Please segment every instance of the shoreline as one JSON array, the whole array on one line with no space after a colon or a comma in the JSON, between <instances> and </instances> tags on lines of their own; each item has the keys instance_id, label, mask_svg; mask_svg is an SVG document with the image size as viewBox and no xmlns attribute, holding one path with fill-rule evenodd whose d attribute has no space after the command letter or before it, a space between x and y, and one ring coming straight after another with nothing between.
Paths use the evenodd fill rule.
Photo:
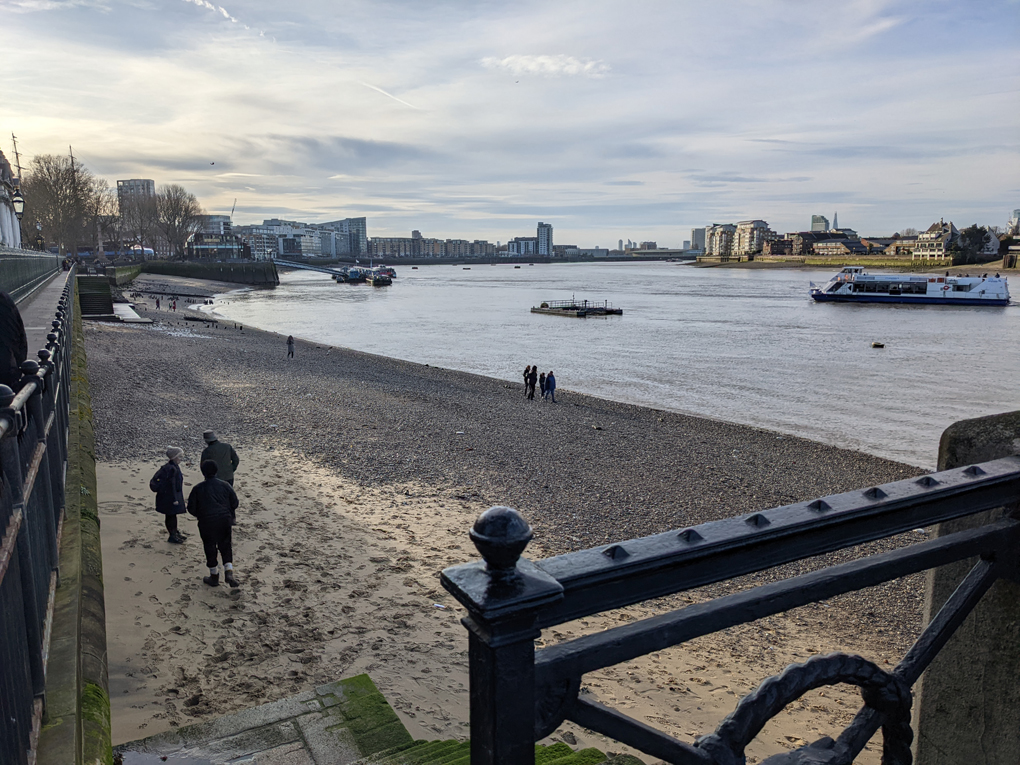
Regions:
<instances>
[{"instance_id":1,"label":"shoreline","mask_svg":"<svg viewBox=\"0 0 1020 765\"><path fill-rule=\"evenodd\" d=\"M367 668L416 737L466 736L466 634L456 622L457 604L437 586L441 568L478 557L466 536L476 514L494 503L516 506L536 529L526 556L535 559L919 474L918 468L766 430L557 390L561 403L526 402L517 383L299 340L296 359L288 361L281 334L205 324L140 307L153 326L88 324L87 339L101 479L105 578L111 610L111 693L118 743L278 698ZM910 640L920 621L921 577L913 577L715 635L586 677L594 694L679 735L707 732L765 677L817 651L852 650L892 662ZM235 537L240 594L201 585L203 564L196 534L181 547L168 545L146 483L168 444L186 451L186 491L195 481L202 429L216 428L243 455L238 477L242 522ZM562 626L542 636L545 644L790 574L789 567ZM854 694L826 695L800 707L751 751L759 758L823 734L809 708L821 705L834 725L855 708ZM896 539L798 564L799 571L896 547ZM608 745L573 726L571 736L604 749Z\"/></svg>"}]
</instances>

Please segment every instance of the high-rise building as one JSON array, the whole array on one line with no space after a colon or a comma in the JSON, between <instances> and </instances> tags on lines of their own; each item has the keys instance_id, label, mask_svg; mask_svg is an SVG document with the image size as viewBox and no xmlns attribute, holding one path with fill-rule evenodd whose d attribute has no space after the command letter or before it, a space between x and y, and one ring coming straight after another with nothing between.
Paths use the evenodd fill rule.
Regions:
<instances>
[{"instance_id":1,"label":"high-rise building","mask_svg":"<svg viewBox=\"0 0 1020 765\"><path fill-rule=\"evenodd\" d=\"M683 244L682 249L687 250L691 249L691 241L689 240L683 240Z\"/></svg>"},{"instance_id":2,"label":"high-rise building","mask_svg":"<svg viewBox=\"0 0 1020 765\"><path fill-rule=\"evenodd\" d=\"M153 179L130 179L126 180L117 180L117 186L118 202L122 215L131 201L138 199L155 197L155 188Z\"/></svg>"},{"instance_id":3,"label":"high-rise building","mask_svg":"<svg viewBox=\"0 0 1020 765\"><path fill-rule=\"evenodd\" d=\"M623 239L621 239L619 241L618 248L621 252L623 249Z\"/></svg>"},{"instance_id":4,"label":"high-rise building","mask_svg":"<svg viewBox=\"0 0 1020 765\"><path fill-rule=\"evenodd\" d=\"M761 252L766 241L770 241L778 238L777 234L769 228L767 223L762 220L750 220L738 222L734 236L733 249L733 254L740 255L747 255Z\"/></svg>"},{"instance_id":5,"label":"high-rise building","mask_svg":"<svg viewBox=\"0 0 1020 765\"><path fill-rule=\"evenodd\" d=\"M834 212L834 215L832 221L832 228L833 230L837 230L839 229L838 222L838 212Z\"/></svg>"},{"instance_id":6,"label":"high-rise building","mask_svg":"<svg viewBox=\"0 0 1020 765\"><path fill-rule=\"evenodd\" d=\"M542 222L538 222L537 229L537 255L552 256L553 252L553 228L551 224L546 224Z\"/></svg>"},{"instance_id":7,"label":"high-rise building","mask_svg":"<svg viewBox=\"0 0 1020 765\"><path fill-rule=\"evenodd\" d=\"M828 231L830 228L828 219L822 215L811 215L811 226L810 231L815 232L821 232Z\"/></svg>"},{"instance_id":8,"label":"high-rise building","mask_svg":"<svg viewBox=\"0 0 1020 765\"><path fill-rule=\"evenodd\" d=\"M706 242L706 228L693 228L691 231L691 248L698 250L705 250Z\"/></svg>"},{"instance_id":9,"label":"high-rise building","mask_svg":"<svg viewBox=\"0 0 1020 765\"><path fill-rule=\"evenodd\" d=\"M728 256L733 254L733 242L736 231L736 226L732 224L714 224L706 229L706 246L705 250L707 255L718 256Z\"/></svg>"}]
</instances>

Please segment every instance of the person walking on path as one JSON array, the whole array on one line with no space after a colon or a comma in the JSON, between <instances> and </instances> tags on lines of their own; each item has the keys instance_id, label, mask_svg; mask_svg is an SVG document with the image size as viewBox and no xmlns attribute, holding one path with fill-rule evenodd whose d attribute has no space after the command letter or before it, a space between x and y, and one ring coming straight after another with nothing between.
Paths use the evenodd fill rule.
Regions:
<instances>
[{"instance_id":1,"label":"person walking on path","mask_svg":"<svg viewBox=\"0 0 1020 765\"><path fill-rule=\"evenodd\" d=\"M239 458L232 446L228 443L219 441L216 433L212 430L207 430L202 434L207 445L201 454L200 460L201 464L208 460L214 461L218 467L217 475L219 479L233 486L234 480L234 474L239 464Z\"/></svg>"},{"instance_id":2,"label":"person walking on path","mask_svg":"<svg viewBox=\"0 0 1020 765\"><path fill-rule=\"evenodd\" d=\"M183 450L177 447L169 447L166 452L168 462L162 466L150 480L150 490L156 493L156 510L165 516L165 526L169 534L168 543L181 544L187 539L178 529L178 520L177 516L186 512L185 500L183 493L183 476L179 465L184 455Z\"/></svg>"},{"instance_id":3,"label":"person walking on path","mask_svg":"<svg viewBox=\"0 0 1020 765\"><path fill-rule=\"evenodd\" d=\"M539 389L543 400L546 396L546 375L543 371L539 376Z\"/></svg>"},{"instance_id":4,"label":"person walking on path","mask_svg":"<svg viewBox=\"0 0 1020 765\"><path fill-rule=\"evenodd\" d=\"M531 366L531 371L528 377L528 400L534 400L535 392L538 376L537 365Z\"/></svg>"},{"instance_id":5,"label":"person walking on path","mask_svg":"<svg viewBox=\"0 0 1020 765\"><path fill-rule=\"evenodd\" d=\"M546 378L546 393L551 399L552 403L556 403L555 396L556 381L552 370L551 369Z\"/></svg>"},{"instance_id":6,"label":"person walking on path","mask_svg":"<svg viewBox=\"0 0 1020 765\"><path fill-rule=\"evenodd\" d=\"M0 384L6 385L16 392L21 378L20 365L26 360L28 353L28 341L20 311L9 294L0 290Z\"/></svg>"},{"instance_id":7,"label":"person walking on path","mask_svg":"<svg viewBox=\"0 0 1020 765\"><path fill-rule=\"evenodd\" d=\"M235 523L238 499L231 485L217 478L217 463L212 460L204 460L200 467L205 480L194 487L188 496L187 511L197 519L199 531L203 544L209 576L203 577L203 582L211 586L219 586L218 556L222 561L225 582L232 587L237 587L238 583L234 576L232 560L232 527Z\"/></svg>"},{"instance_id":8,"label":"person walking on path","mask_svg":"<svg viewBox=\"0 0 1020 765\"><path fill-rule=\"evenodd\" d=\"M531 370L531 366L529 364L525 369L523 374L524 388L525 397L527 397L529 386L529 382Z\"/></svg>"},{"instance_id":9,"label":"person walking on path","mask_svg":"<svg viewBox=\"0 0 1020 765\"><path fill-rule=\"evenodd\" d=\"M157 311L160 309L160 300L157 296L155 303L155 307Z\"/></svg>"},{"instance_id":10,"label":"person walking on path","mask_svg":"<svg viewBox=\"0 0 1020 765\"><path fill-rule=\"evenodd\" d=\"M293 336L288 336L287 341L287 350L288 348L287 357L290 358L294 358L295 352L295 341Z\"/></svg>"}]
</instances>

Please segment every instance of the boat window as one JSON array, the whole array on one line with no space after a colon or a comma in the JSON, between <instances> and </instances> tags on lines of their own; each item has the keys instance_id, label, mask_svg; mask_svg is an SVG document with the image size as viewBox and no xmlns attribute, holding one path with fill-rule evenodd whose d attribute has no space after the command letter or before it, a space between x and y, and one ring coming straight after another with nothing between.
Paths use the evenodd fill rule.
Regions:
<instances>
[{"instance_id":1,"label":"boat window","mask_svg":"<svg viewBox=\"0 0 1020 765\"><path fill-rule=\"evenodd\" d=\"M972 285L968 284L954 284L953 287L953 291L970 292Z\"/></svg>"}]
</instances>

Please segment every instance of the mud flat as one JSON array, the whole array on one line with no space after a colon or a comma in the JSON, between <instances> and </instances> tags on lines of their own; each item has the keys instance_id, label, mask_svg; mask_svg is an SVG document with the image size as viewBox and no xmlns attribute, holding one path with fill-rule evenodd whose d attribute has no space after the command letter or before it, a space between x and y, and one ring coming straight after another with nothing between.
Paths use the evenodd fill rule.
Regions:
<instances>
[{"instance_id":1,"label":"mud flat","mask_svg":"<svg viewBox=\"0 0 1020 765\"><path fill-rule=\"evenodd\" d=\"M771 432L572 394L563 379L556 404L525 401L521 385L299 341L296 358L288 361L283 337L244 328L202 326L145 309L158 323L148 327L89 324L87 342L97 434L115 743L296 693L317 684L367 670L417 737L467 735L467 643L458 607L437 583L441 568L477 557L466 535L475 515L493 503L516 506L535 527L536 539L525 555L536 558L915 475L916 468ZM709 732L760 680L813 653L851 649L881 663L895 662L919 626L920 586L915 577L741 627L585 677L593 695L682 738ZM169 545L146 484L169 444L186 449L186 492L197 479L201 432L211 426L237 447L242 461L236 484L241 503L234 547L240 590L202 585L204 563L194 523L184 522L186 545ZM837 730L860 706L855 693L829 688L805 697L768 726L749 751L754 760ZM741 581L561 626L542 635L545 645L776 576L767 572ZM555 735L619 752L623 748L569 725ZM900 539L867 547L888 550Z\"/></svg>"}]
</instances>

